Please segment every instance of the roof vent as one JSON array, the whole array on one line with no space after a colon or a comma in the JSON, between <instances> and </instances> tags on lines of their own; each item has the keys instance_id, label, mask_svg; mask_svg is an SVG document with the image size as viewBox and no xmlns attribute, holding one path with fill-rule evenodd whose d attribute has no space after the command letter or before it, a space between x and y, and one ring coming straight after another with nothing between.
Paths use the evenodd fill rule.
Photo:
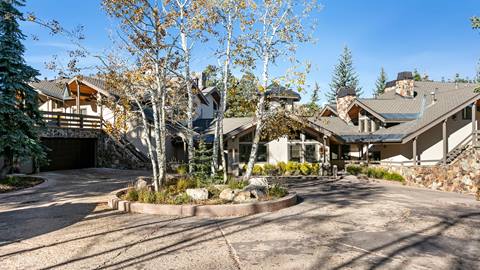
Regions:
<instances>
[{"instance_id":1,"label":"roof vent","mask_svg":"<svg viewBox=\"0 0 480 270\"><path fill-rule=\"evenodd\" d=\"M435 90L431 92L431 100L432 98L431 103L432 105L436 103L437 99L436 97L436 93L438 89L439 88L435 88Z\"/></svg>"}]
</instances>

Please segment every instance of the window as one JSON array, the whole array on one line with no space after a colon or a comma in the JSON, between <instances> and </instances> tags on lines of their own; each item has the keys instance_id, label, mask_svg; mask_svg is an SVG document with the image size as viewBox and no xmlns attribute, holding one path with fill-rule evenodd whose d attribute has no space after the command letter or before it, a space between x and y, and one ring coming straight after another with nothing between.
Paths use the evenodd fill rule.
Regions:
<instances>
[{"instance_id":1,"label":"window","mask_svg":"<svg viewBox=\"0 0 480 270\"><path fill-rule=\"evenodd\" d=\"M239 161L242 163L248 162L250 155L252 147L253 137L253 132L251 132L239 138ZM268 148L266 143L260 143L258 144L257 153L257 162L267 162L268 160Z\"/></svg>"},{"instance_id":2,"label":"window","mask_svg":"<svg viewBox=\"0 0 480 270\"><path fill-rule=\"evenodd\" d=\"M340 146L342 147L342 159L345 160L349 160L351 149L350 150L350 145L344 145Z\"/></svg>"},{"instance_id":3,"label":"window","mask_svg":"<svg viewBox=\"0 0 480 270\"><path fill-rule=\"evenodd\" d=\"M467 107L462 110L462 120L471 120L472 118L472 107L470 106Z\"/></svg>"},{"instance_id":4,"label":"window","mask_svg":"<svg viewBox=\"0 0 480 270\"><path fill-rule=\"evenodd\" d=\"M301 148L301 144L290 144L289 147L289 161L301 162L301 155L302 157Z\"/></svg>"},{"instance_id":5,"label":"window","mask_svg":"<svg viewBox=\"0 0 480 270\"><path fill-rule=\"evenodd\" d=\"M214 111L217 111L218 110L218 106L216 102L213 102L213 107Z\"/></svg>"},{"instance_id":6,"label":"window","mask_svg":"<svg viewBox=\"0 0 480 270\"><path fill-rule=\"evenodd\" d=\"M312 144L306 144L305 147L305 161L311 163L318 162L317 158L316 145Z\"/></svg>"}]
</instances>

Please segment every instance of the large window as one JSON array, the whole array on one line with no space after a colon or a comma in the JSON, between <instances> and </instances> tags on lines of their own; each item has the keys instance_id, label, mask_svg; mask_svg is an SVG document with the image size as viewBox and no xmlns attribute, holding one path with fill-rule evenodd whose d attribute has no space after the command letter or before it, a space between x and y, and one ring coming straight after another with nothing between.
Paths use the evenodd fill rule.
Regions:
<instances>
[{"instance_id":1,"label":"large window","mask_svg":"<svg viewBox=\"0 0 480 270\"><path fill-rule=\"evenodd\" d=\"M471 106L467 106L467 107L463 109L462 114L462 120L471 120L472 118L472 108Z\"/></svg>"},{"instance_id":2,"label":"large window","mask_svg":"<svg viewBox=\"0 0 480 270\"><path fill-rule=\"evenodd\" d=\"M318 158L319 156L320 144L315 136L308 133L300 134L292 139L290 137L289 148L289 161L302 162L308 162L312 163L319 162Z\"/></svg>"},{"instance_id":3,"label":"large window","mask_svg":"<svg viewBox=\"0 0 480 270\"><path fill-rule=\"evenodd\" d=\"M239 162L244 163L248 162L250 155L252 147L253 137L253 133L249 133L239 138ZM261 141L258 145L257 154L257 162L267 162L268 160L268 148L266 143L262 142Z\"/></svg>"},{"instance_id":4,"label":"large window","mask_svg":"<svg viewBox=\"0 0 480 270\"><path fill-rule=\"evenodd\" d=\"M306 144L305 147L305 161L311 163L318 162L317 155L317 148L315 144Z\"/></svg>"},{"instance_id":5,"label":"large window","mask_svg":"<svg viewBox=\"0 0 480 270\"><path fill-rule=\"evenodd\" d=\"M301 144L290 144L289 147L289 160L292 161L301 162L301 155L302 157L301 149Z\"/></svg>"}]
</instances>

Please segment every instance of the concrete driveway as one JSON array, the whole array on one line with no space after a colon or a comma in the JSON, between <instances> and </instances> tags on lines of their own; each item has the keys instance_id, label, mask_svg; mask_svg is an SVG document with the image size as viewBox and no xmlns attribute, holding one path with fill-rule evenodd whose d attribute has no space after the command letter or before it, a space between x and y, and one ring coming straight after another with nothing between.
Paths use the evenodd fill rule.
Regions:
<instances>
[{"instance_id":1,"label":"concrete driveway","mask_svg":"<svg viewBox=\"0 0 480 270\"><path fill-rule=\"evenodd\" d=\"M138 214L124 214L109 210L101 202L107 192L124 186L143 172L102 169L89 169L43 174L50 179L49 184L32 192L26 192L21 195L0 197L0 269L378 269L480 269L480 204L471 196L406 187L385 182L364 182L353 178L336 181L323 178L289 183L290 187L301 195L303 201L295 206L277 212L245 217L216 219L150 216Z\"/></svg>"}]
</instances>

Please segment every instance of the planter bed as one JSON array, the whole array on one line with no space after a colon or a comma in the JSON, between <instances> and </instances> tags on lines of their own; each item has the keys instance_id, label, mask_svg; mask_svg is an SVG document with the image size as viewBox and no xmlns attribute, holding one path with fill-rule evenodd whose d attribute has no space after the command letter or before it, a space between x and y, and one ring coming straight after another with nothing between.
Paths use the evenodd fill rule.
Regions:
<instances>
[{"instance_id":1,"label":"planter bed","mask_svg":"<svg viewBox=\"0 0 480 270\"><path fill-rule=\"evenodd\" d=\"M125 212L151 214L171 216L191 216L214 217L242 216L266 212L270 212L275 211L295 205L297 202L297 195L294 193L290 193L283 197L278 199L267 201L261 201L248 203L208 205L196 204L173 205L169 204L153 204L127 201L120 198L124 195L128 188L125 188L114 192L114 198L110 199L108 203L110 208Z\"/></svg>"},{"instance_id":2,"label":"planter bed","mask_svg":"<svg viewBox=\"0 0 480 270\"><path fill-rule=\"evenodd\" d=\"M44 182L45 180L44 178L36 176L32 176L20 174L16 174L7 176L10 179L4 179L0 180L0 193L4 193L16 191L36 186Z\"/></svg>"}]
</instances>

